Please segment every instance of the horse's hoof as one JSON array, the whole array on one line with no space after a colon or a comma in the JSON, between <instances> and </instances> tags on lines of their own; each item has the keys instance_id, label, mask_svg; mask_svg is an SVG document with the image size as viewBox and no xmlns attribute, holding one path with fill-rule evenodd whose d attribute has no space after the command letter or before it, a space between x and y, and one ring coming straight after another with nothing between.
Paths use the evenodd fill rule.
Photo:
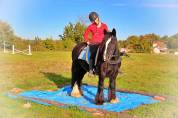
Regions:
<instances>
[{"instance_id":1,"label":"horse's hoof","mask_svg":"<svg viewBox=\"0 0 178 118\"><path fill-rule=\"evenodd\" d=\"M78 88L78 86L79 85L75 84L70 95L73 97L77 97L77 98L81 97L81 94Z\"/></svg>"},{"instance_id":2,"label":"horse's hoof","mask_svg":"<svg viewBox=\"0 0 178 118\"><path fill-rule=\"evenodd\" d=\"M103 105L104 101L104 100L99 99L101 100L97 99L95 99L95 104L98 105Z\"/></svg>"},{"instance_id":3,"label":"horse's hoof","mask_svg":"<svg viewBox=\"0 0 178 118\"><path fill-rule=\"evenodd\" d=\"M104 101L95 101L95 104L98 105L103 105Z\"/></svg>"},{"instance_id":4,"label":"horse's hoof","mask_svg":"<svg viewBox=\"0 0 178 118\"><path fill-rule=\"evenodd\" d=\"M95 104L98 105L102 105L104 102L104 98L103 94L97 94L95 98Z\"/></svg>"},{"instance_id":5,"label":"horse's hoof","mask_svg":"<svg viewBox=\"0 0 178 118\"><path fill-rule=\"evenodd\" d=\"M78 98L82 96L81 95L80 93L71 93L71 96L74 97Z\"/></svg>"},{"instance_id":6,"label":"horse's hoof","mask_svg":"<svg viewBox=\"0 0 178 118\"><path fill-rule=\"evenodd\" d=\"M119 99L117 98L113 99L112 100L111 98L110 103L114 104L119 102Z\"/></svg>"}]
</instances>

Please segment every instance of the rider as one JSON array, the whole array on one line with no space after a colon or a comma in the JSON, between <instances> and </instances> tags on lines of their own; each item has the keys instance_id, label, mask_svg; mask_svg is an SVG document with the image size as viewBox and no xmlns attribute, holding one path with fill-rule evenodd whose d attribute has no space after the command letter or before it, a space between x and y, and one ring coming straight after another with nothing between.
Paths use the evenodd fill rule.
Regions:
<instances>
[{"instance_id":1,"label":"rider","mask_svg":"<svg viewBox=\"0 0 178 118\"><path fill-rule=\"evenodd\" d=\"M100 43L101 43L104 37L104 30L108 31L108 29L107 25L101 22L99 17L98 13L94 12L90 12L89 17L89 21L90 19L91 23L87 28L84 33L84 38L88 45L89 45L89 49L91 54L89 65L89 74L92 75L93 73L94 57L95 59L96 52Z\"/></svg>"}]
</instances>

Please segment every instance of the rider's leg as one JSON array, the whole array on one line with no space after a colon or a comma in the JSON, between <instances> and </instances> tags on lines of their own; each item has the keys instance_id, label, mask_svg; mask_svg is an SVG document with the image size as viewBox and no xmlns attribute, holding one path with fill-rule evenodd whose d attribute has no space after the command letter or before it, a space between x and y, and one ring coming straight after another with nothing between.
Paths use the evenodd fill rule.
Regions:
<instances>
[{"instance_id":1,"label":"rider's leg","mask_svg":"<svg viewBox=\"0 0 178 118\"><path fill-rule=\"evenodd\" d=\"M89 73L92 74L93 74L93 60L94 50L94 46L92 45L91 44L89 48L90 54L89 67Z\"/></svg>"},{"instance_id":2,"label":"rider's leg","mask_svg":"<svg viewBox=\"0 0 178 118\"><path fill-rule=\"evenodd\" d=\"M98 48L98 45L91 45L89 49L90 49L91 57L90 55L89 68L89 73L93 74L94 63L95 61L96 52Z\"/></svg>"}]
</instances>

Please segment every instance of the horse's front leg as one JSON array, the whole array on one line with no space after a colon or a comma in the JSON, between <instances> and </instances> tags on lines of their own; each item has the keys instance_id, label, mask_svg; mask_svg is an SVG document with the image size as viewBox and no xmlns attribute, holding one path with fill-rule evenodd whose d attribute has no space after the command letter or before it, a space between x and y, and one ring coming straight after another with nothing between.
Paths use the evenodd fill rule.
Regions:
<instances>
[{"instance_id":1,"label":"horse's front leg","mask_svg":"<svg viewBox=\"0 0 178 118\"><path fill-rule=\"evenodd\" d=\"M104 102L104 96L103 92L104 86L104 76L103 75L99 75L98 88L97 93L95 99L95 103L98 105L102 105Z\"/></svg>"},{"instance_id":2,"label":"horse's front leg","mask_svg":"<svg viewBox=\"0 0 178 118\"><path fill-rule=\"evenodd\" d=\"M117 74L115 74L110 77L109 78L109 82L108 95L108 101L112 103L116 103L119 102L118 98L116 98L116 80Z\"/></svg>"}]
</instances>

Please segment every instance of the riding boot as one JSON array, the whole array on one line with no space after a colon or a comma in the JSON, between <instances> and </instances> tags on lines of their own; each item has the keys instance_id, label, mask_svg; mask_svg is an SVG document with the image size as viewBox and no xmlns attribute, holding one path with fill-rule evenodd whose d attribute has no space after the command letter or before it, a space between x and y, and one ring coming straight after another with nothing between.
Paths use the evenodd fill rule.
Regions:
<instances>
[{"instance_id":1,"label":"riding boot","mask_svg":"<svg viewBox=\"0 0 178 118\"><path fill-rule=\"evenodd\" d=\"M94 60L90 59L89 64L89 71L88 76L93 77L94 76L93 73L93 61Z\"/></svg>"}]
</instances>

